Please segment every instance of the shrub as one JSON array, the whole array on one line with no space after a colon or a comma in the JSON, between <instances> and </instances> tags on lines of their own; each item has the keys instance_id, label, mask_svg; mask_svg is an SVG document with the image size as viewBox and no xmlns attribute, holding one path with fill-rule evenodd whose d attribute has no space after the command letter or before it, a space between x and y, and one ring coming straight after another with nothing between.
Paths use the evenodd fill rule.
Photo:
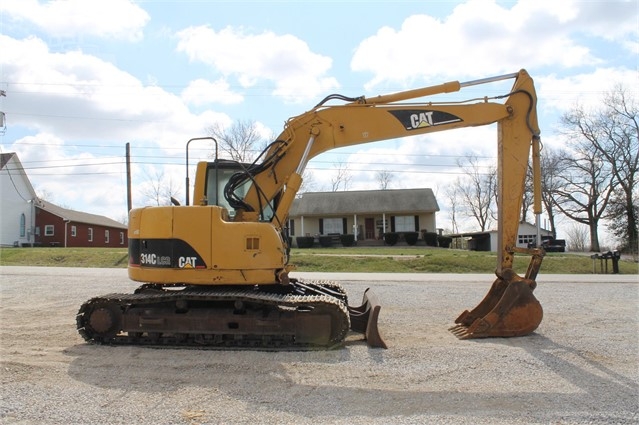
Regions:
<instances>
[{"instance_id":1,"label":"shrub","mask_svg":"<svg viewBox=\"0 0 639 425\"><path fill-rule=\"evenodd\" d=\"M445 248L449 248L452 242L452 238L447 236L438 236L437 240L440 247Z\"/></svg>"},{"instance_id":2,"label":"shrub","mask_svg":"<svg viewBox=\"0 0 639 425\"><path fill-rule=\"evenodd\" d=\"M298 249L299 248L312 248L314 243L314 237L310 236L303 236L301 237L296 237L296 241Z\"/></svg>"},{"instance_id":3,"label":"shrub","mask_svg":"<svg viewBox=\"0 0 639 425\"><path fill-rule=\"evenodd\" d=\"M387 232L389 233L384 233L383 237L385 243L391 246L394 246L398 241L399 237L399 233L395 232Z\"/></svg>"},{"instance_id":4,"label":"shrub","mask_svg":"<svg viewBox=\"0 0 639 425\"><path fill-rule=\"evenodd\" d=\"M433 232L423 231L422 234L423 234L423 238L427 246L437 247L437 238L438 237L437 233Z\"/></svg>"},{"instance_id":5,"label":"shrub","mask_svg":"<svg viewBox=\"0 0 639 425\"><path fill-rule=\"evenodd\" d=\"M332 245L332 238L331 236L321 235L323 236L319 236L319 242L321 247L331 247Z\"/></svg>"},{"instance_id":6,"label":"shrub","mask_svg":"<svg viewBox=\"0 0 639 425\"><path fill-rule=\"evenodd\" d=\"M419 233L417 232L405 232L404 234L404 238L407 244L412 246L416 244L419 238Z\"/></svg>"},{"instance_id":7,"label":"shrub","mask_svg":"<svg viewBox=\"0 0 639 425\"><path fill-rule=\"evenodd\" d=\"M340 234L340 239L342 246L347 247L353 246L355 241L354 235L352 234L342 234L341 236Z\"/></svg>"}]
</instances>

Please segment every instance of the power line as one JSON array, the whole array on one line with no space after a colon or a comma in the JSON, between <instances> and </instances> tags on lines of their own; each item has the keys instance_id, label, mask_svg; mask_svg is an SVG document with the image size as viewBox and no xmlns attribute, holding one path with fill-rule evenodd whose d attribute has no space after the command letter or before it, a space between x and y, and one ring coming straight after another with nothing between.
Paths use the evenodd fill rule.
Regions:
<instances>
[{"instance_id":1,"label":"power line","mask_svg":"<svg viewBox=\"0 0 639 425\"><path fill-rule=\"evenodd\" d=\"M406 171L411 171L405 169L406 167L421 168L461 168L456 164L439 164L433 163L429 164L409 163L398 164L382 162L368 162L351 161L347 165L380 166L387 167L382 170L360 170L363 171L386 171L400 173ZM29 166L24 164L40 163L47 161L24 161L22 169L26 171L31 170L56 169L66 168L89 167L96 167L108 165L125 165L124 158L120 161L100 162L77 164L41 165ZM132 164L151 165L163 165L184 166L183 162L169 162L147 161L131 161ZM321 171L333 171L333 168L312 167L312 165L309 169ZM310 162L314 165L323 164L334 164L333 162L319 160ZM493 165L478 165L477 168L489 168ZM403 167L400 171L391 167ZM12 169L12 171L17 171L17 169ZM351 167L350 171L354 171Z\"/></svg>"},{"instance_id":2,"label":"power line","mask_svg":"<svg viewBox=\"0 0 639 425\"><path fill-rule=\"evenodd\" d=\"M390 156L413 157L453 158L465 158L469 155L463 154L405 154L397 152L374 152L348 151L332 151L324 154L337 155L359 155L382 156L386 157ZM96 145L74 144L65 144L64 148L100 148L121 149L122 147L118 145ZM137 146L131 145L136 150L142 149L155 150L177 150L184 151L184 147ZM20 145L39 146L52 146L52 144L31 142L21 142ZM472 155L479 159L496 159L496 156L478 155ZM158 156L146 155L132 155L136 157L153 158ZM210 149L202 148L195 148L190 151L210 151ZM260 153L262 150L249 150L250 153ZM159 156L161 159L166 156Z\"/></svg>"},{"instance_id":3,"label":"power line","mask_svg":"<svg viewBox=\"0 0 639 425\"><path fill-rule=\"evenodd\" d=\"M85 120L104 121L127 122L152 123L160 123L164 121L152 120L126 119L122 118L101 117L81 116L64 115L44 114L22 113L24 112L9 111L11 115L37 117L68 119Z\"/></svg>"},{"instance_id":4,"label":"power line","mask_svg":"<svg viewBox=\"0 0 639 425\"><path fill-rule=\"evenodd\" d=\"M358 170L356 171L375 172L386 172L394 174L410 174L433 175L467 175L464 171L449 171L433 170L432 171L426 170L409 170L405 169L401 170L375 169L370 169L366 170ZM30 173L29 175L33 177L48 176L66 177L96 175L120 175L124 174L124 171L97 171L93 172L84 172L62 173L54 173L40 172ZM319 168L311 167L307 167L308 170L320 172L333 171L332 169ZM488 175L488 173L477 173L481 175ZM176 165L183 165L181 164L173 164Z\"/></svg>"}]
</instances>

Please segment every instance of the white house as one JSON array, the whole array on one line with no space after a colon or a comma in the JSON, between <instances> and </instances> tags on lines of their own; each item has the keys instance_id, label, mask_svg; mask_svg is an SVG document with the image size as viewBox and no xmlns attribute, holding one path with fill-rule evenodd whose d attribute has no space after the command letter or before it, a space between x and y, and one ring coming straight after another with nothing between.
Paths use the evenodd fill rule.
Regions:
<instances>
[{"instance_id":1,"label":"white house","mask_svg":"<svg viewBox=\"0 0 639 425\"><path fill-rule=\"evenodd\" d=\"M294 201L289 217L290 236L329 235L355 234L358 241L373 240L380 240L385 232L405 232L436 231L436 212L440 210L431 188L419 188L416 189L368 190L329 192L306 192Z\"/></svg>"},{"instance_id":2,"label":"white house","mask_svg":"<svg viewBox=\"0 0 639 425\"><path fill-rule=\"evenodd\" d=\"M496 252L498 244L498 230L490 230L482 232L469 232L446 235L453 238L452 247L454 248L467 249L479 251L489 251ZM524 248L528 247L528 244L536 242L536 226L526 222L520 222L516 244L517 247ZM542 237L552 235L551 231L542 228L540 232Z\"/></svg>"},{"instance_id":3,"label":"white house","mask_svg":"<svg viewBox=\"0 0 639 425\"><path fill-rule=\"evenodd\" d=\"M19 246L33 243L34 239L36 194L18 158L16 153L1 153L0 159L0 246Z\"/></svg>"}]
</instances>

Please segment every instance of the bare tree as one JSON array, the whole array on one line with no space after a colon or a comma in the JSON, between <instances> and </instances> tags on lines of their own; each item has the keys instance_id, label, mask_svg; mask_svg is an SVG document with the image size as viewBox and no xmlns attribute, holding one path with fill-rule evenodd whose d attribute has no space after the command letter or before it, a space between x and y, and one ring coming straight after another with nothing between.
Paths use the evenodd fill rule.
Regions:
<instances>
[{"instance_id":1,"label":"bare tree","mask_svg":"<svg viewBox=\"0 0 639 425\"><path fill-rule=\"evenodd\" d=\"M452 232L454 233L458 233L457 214L459 206L458 207L459 199L459 193L458 186L454 184L446 186L445 193L450 207L449 210L449 216L451 220Z\"/></svg>"},{"instance_id":2,"label":"bare tree","mask_svg":"<svg viewBox=\"0 0 639 425\"><path fill-rule=\"evenodd\" d=\"M557 238L557 231L555 221L555 197L557 192L561 187L561 182L559 177L561 174L561 159L563 155L560 151L551 150L546 148L542 153L541 158L541 191L542 201L549 223L553 238Z\"/></svg>"},{"instance_id":3,"label":"bare tree","mask_svg":"<svg viewBox=\"0 0 639 425\"><path fill-rule=\"evenodd\" d=\"M378 183L380 191L381 190L388 190L393 182L394 176L389 170L381 170L376 172L376 179Z\"/></svg>"},{"instance_id":4,"label":"bare tree","mask_svg":"<svg viewBox=\"0 0 639 425\"><path fill-rule=\"evenodd\" d=\"M339 162L335 164L335 175L331 179L331 191L335 192L341 190L345 191L349 189L352 180L352 176L347 164L343 162Z\"/></svg>"},{"instance_id":5,"label":"bare tree","mask_svg":"<svg viewBox=\"0 0 639 425\"><path fill-rule=\"evenodd\" d=\"M591 202L597 210L597 219L602 216L614 219L612 223L613 232L622 238L632 252L636 252L639 241L639 232L637 220L638 187L637 176L639 169L639 122L637 118L638 107L634 98L628 96L623 86L617 86L605 96L600 109L587 111L582 106L577 106L562 117L564 133L584 150L592 150L592 157L597 157L597 166L601 168L597 174L601 181L591 184L594 190L591 196L598 195L601 199L601 203ZM613 216L604 212L606 205L611 198L614 187L615 191ZM592 250L599 250L599 244L597 240L592 245ZM590 223L592 239L594 226L598 226L598 222ZM620 212L625 217L619 221Z\"/></svg>"},{"instance_id":6,"label":"bare tree","mask_svg":"<svg viewBox=\"0 0 639 425\"><path fill-rule=\"evenodd\" d=\"M54 197L53 193L46 189L36 187L35 190L37 198L43 200L50 202L54 202Z\"/></svg>"},{"instance_id":7,"label":"bare tree","mask_svg":"<svg viewBox=\"0 0 639 425\"><path fill-rule=\"evenodd\" d=\"M596 149L611 163L611 170L616 180L616 188L613 200L616 208L611 225L614 234L622 239L630 252L636 255L639 248L639 227L638 223L639 197L639 185L637 173L639 172L639 131L638 108L635 98L629 97L622 86L618 86L604 98L605 110L600 114L598 119L602 137L596 138L592 136L592 142ZM617 220L622 215L623 219Z\"/></svg>"},{"instance_id":8,"label":"bare tree","mask_svg":"<svg viewBox=\"0 0 639 425\"><path fill-rule=\"evenodd\" d=\"M128 225L129 215L125 213L126 214L121 214L119 218L115 220L125 225Z\"/></svg>"},{"instance_id":9,"label":"bare tree","mask_svg":"<svg viewBox=\"0 0 639 425\"><path fill-rule=\"evenodd\" d=\"M617 248L624 252L627 252L633 255L636 262L638 259L638 247L636 243L633 246L632 238L629 234L629 229L633 226L628 224L629 216L635 223L635 227L639 217L639 204L633 203L634 211L628 215L627 206L627 200L622 188L616 188L611 198L609 205L609 211L606 216L609 220L608 228L616 238L618 243ZM639 197L638 193L635 198Z\"/></svg>"},{"instance_id":10,"label":"bare tree","mask_svg":"<svg viewBox=\"0 0 639 425\"><path fill-rule=\"evenodd\" d=\"M588 227L574 222L571 226L569 226L566 233L568 241L568 250L575 252L585 252L589 246L588 241L589 237L588 233Z\"/></svg>"},{"instance_id":11,"label":"bare tree","mask_svg":"<svg viewBox=\"0 0 639 425\"><path fill-rule=\"evenodd\" d=\"M231 127L222 127L219 123L214 124L208 128L208 133L218 141L220 150L227 155L230 159L245 163L253 161L266 146L267 143L259 132L255 121L242 120L233 123Z\"/></svg>"},{"instance_id":12,"label":"bare tree","mask_svg":"<svg viewBox=\"0 0 639 425\"><path fill-rule=\"evenodd\" d=\"M179 185L174 182L169 176L168 180L164 175L164 171L159 171L155 169L151 172L146 170L147 181L142 186L140 191L147 201L156 206L163 206L170 205L172 198L178 198L180 195L180 190Z\"/></svg>"},{"instance_id":13,"label":"bare tree","mask_svg":"<svg viewBox=\"0 0 639 425\"><path fill-rule=\"evenodd\" d=\"M315 180L314 175L311 170L305 169L302 175L302 182L301 186L296 195L296 196L300 197L303 193L308 192L315 190L316 184Z\"/></svg>"},{"instance_id":14,"label":"bare tree","mask_svg":"<svg viewBox=\"0 0 639 425\"><path fill-rule=\"evenodd\" d=\"M525 185L524 191L522 199L521 212L521 222L528 222L528 214L531 210L534 200L534 188L533 169L530 163L527 169L524 186Z\"/></svg>"},{"instance_id":15,"label":"bare tree","mask_svg":"<svg viewBox=\"0 0 639 425\"><path fill-rule=\"evenodd\" d=\"M482 171L477 157L473 155L469 155L463 160L458 161L458 166L463 169L464 177L457 179L454 184L456 187L455 191L459 194L461 204L465 206L464 211L467 216L475 219L481 231L487 230L495 218L495 211L497 188L497 175L495 166L490 166L484 171Z\"/></svg>"},{"instance_id":16,"label":"bare tree","mask_svg":"<svg viewBox=\"0 0 639 425\"><path fill-rule=\"evenodd\" d=\"M559 186L555 191L554 203L561 212L574 221L587 225L590 230L590 251L600 251L598 231L599 222L603 217L612 192L613 179L608 167L601 157L592 146L586 143L572 143L575 147L571 152L567 152L561 159L560 165L562 172L558 177Z\"/></svg>"}]
</instances>

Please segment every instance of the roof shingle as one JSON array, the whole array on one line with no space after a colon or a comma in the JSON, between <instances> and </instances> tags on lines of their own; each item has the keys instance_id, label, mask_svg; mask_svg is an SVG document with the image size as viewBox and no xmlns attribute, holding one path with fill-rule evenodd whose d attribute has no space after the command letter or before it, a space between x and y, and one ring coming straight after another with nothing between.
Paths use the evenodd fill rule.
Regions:
<instances>
[{"instance_id":1,"label":"roof shingle","mask_svg":"<svg viewBox=\"0 0 639 425\"><path fill-rule=\"evenodd\" d=\"M391 213L402 213L435 212L440 210L433 192L431 188L413 189L373 190L329 192L308 192L304 193L294 201L290 212L290 216L302 216L344 214Z\"/></svg>"},{"instance_id":2,"label":"roof shingle","mask_svg":"<svg viewBox=\"0 0 639 425\"><path fill-rule=\"evenodd\" d=\"M62 218L73 222L90 224L123 229L127 229L127 226L121 223L104 216L81 212L63 208L44 200L39 200L37 206L42 209Z\"/></svg>"}]
</instances>

